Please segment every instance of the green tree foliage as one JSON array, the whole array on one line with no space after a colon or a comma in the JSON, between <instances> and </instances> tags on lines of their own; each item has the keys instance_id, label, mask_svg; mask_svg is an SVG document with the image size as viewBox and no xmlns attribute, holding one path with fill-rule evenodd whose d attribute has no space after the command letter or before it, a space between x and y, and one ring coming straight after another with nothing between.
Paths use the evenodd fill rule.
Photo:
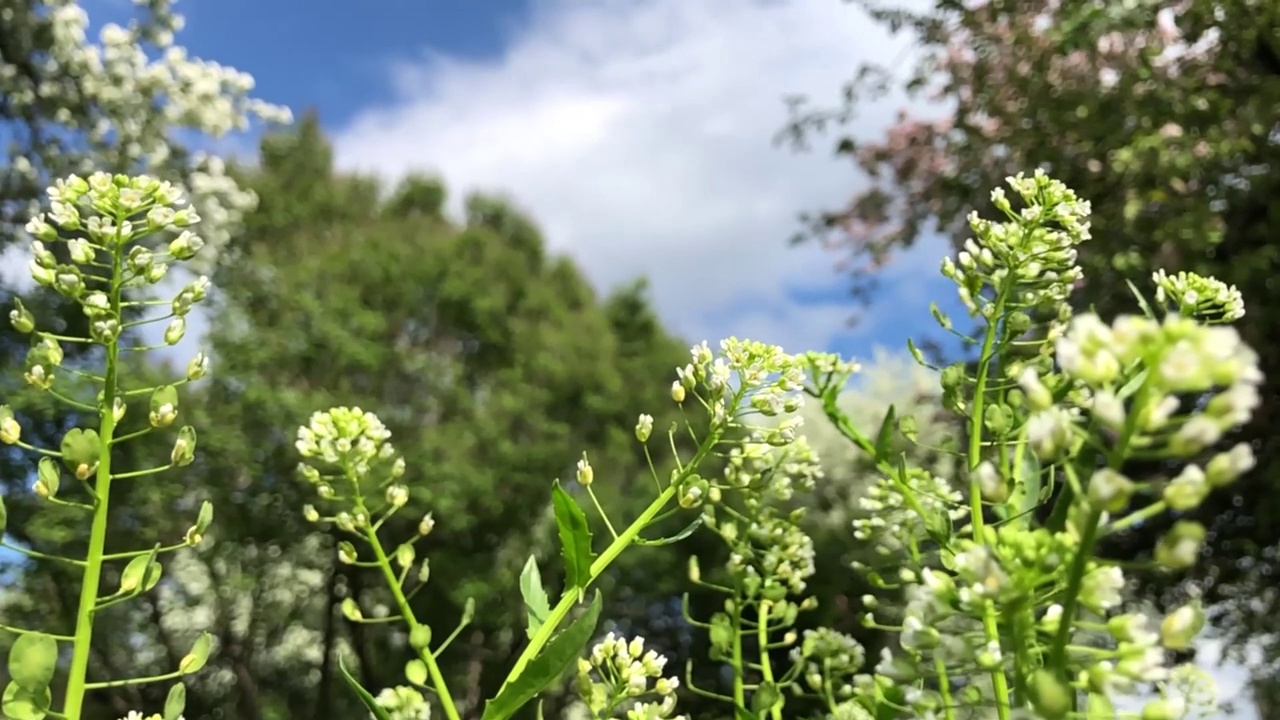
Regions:
<instances>
[{"instance_id":1,"label":"green tree foliage","mask_svg":"<svg viewBox=\"0 0 1280 720\"><path fill-rule=\"evenodd\" d=\"M687 352L659 324L638 285L601 300L569 259L549 253L535 224L505 199L478 194L466 198L461 221L447 217L445 185L435 179L411 178L386 193L374 179L338 174L331 165L331 150L314 117L263 141L261 168L237 174L265 202L246 218L246 231L223 253L214 278L217 300L207 342L216 372L181 408L202 429L200 453L182 483L136 483L121 489L119 542L138 547L182 537L175 511L208 498L218 506L217 525L201 548L179 552L149 608L122 612L108 627L119 632L100 661L162 666L202 629L215 633L219 646L207 672L190 687L187 718L347 718L357 711L336 669L338 653L350 651L367 687L399 683L407 657L393 635L347 622L337 610L343 598L359 594L369 608L384 602L381 580L337 561L332 539L298 513L310 488L296 476L297 457L291 432L316 408L347 402L378 411L421 474L408 479L413 499L397 533L410 534L428 511L442 521L418 549L431 557L431 588L416 597L420 615L447 629L474 602L475 616L443 658L452 685L472 710L493 691L507 665L524 643L517 576L531 550L553 566L556 549L546 492L550 479L570 477L584 447L614 508L623 508L636 482L649 482L644 458L628 431L639 412L673 407L665 386ZM69 609L57 568L39 565L17 574L22 592L9 595L6 616L56 628ZM55 512L21 538L39 550L82 543ZM115 719L128 707L154 706L158 701L125 689L100 693L99 717ZM140 443L138 453L169 451Z\"/></svg>"},{"instance_id":2,"label":"green tree foliage","mask_svg":"<svg viewBox=\"0 0 1280 720\"><path fill-rule=\"evenodd\" d=\"M1207 502L1196 515L1209 526L1213 555L1190 580L1216 602L1218 626L1234 639L1276 639L1276 595L1269 591L1280 547L1274 481L1280 462L1275 428L1280 353L1271 351L1280 332L1270 308L1275 302L1280 230L1280 124L1280 5L1270 1L1090 3L938 0L917 12L887 3L858 2L883 27L915 32L920 61L905 78L885 66L865 65L844 90L845 105L830 111L800 107L788 135L803 142L814 132L852 120L856 112L900 84L922 105L919 116L904 113L882 138L840 137L835 150L868 174L873 182L845 206L808 218L813 235L838 240L843 250L878 264L935 228L960 244L969 236L965 215L991 209L987 190L1018 171L1042 166L1093 203L1094 238L1080 249L1087 279L1080 301L1111 314L1131 302L1128 280L1149 293L1151 272L1158 267L1208 274L1240 287L1250 310L1239 326L1244 337L1261 350L1267 377L1259 421L1243 433L1258 453L1259 468L1231 494ZM1131 556L1146 555L1161 528L1152 524L1122 540L1112 551Z\"/></svg>"}]
</instances>

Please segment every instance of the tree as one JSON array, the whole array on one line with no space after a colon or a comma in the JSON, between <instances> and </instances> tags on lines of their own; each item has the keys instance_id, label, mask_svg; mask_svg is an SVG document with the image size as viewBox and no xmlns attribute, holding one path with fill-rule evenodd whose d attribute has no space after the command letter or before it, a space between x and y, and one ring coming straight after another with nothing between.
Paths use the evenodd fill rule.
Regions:
<instances>
[{"instance_id":1,"label":"tree","mask_svg":"<svg viewBox=\"0 0 1280 720\"><path fill-rule=\"evenodd\" d=\"M1264 309L1274 304L1280 218L1274 198L1280 187L1280 143L1275 108L1280 105L1280 5L1264 1L1104 3L939 0L918 13L867 1L858 4L893 32L914 31L921 57L908 78L895 78L886 67L864 66L845 90L846 103L839 109L812 111L800 105L788 136L802 142L820 129L851 120L855 111L901 82L912 97L936 102L942 109L930 118L903 113L881 140L840 137L835 150L871 177L871 186L841 208L808 217L810 232L867 261L854 283L861 285L880 263L934 228L959 244L967 238L966 214L991 210L988 192L1006 176L1043 167L1093 203L1094 239L1080 251L1087 278L1078 300L1110 314L1130 301L1129 280L1148 292L1153 268L1194 271L1238 286L1251 310L1239 325L1246 339L1261 351L1268 380L1255 424L1243 433L1258 453L1258 469L1239 483L1235 496L1208 503L1197 514L1210 527L1213 555L1187 587L1199 585L1216 604L1218 626L1233 640L1276 641L1276 597L1262 592L1275 568L1278 506L1269 485L1280 465L1280 446L1274 433L1277 402L1276 318ZM1112 549L1133 557L1147 553L1161 528L1152 523ZM1154 577L1156 589L1168 580Z\"/></svg>"},{"instance_id":2,"label":"tree","mask_svg":"<svg viewBox=\"0 0 1280 720\"><path fill-rule=\"evenodd\" d=\"M382 200L377 181L337 174L316 117L307 117L295 131L263 140L261 170L245 174L244 182L264 199L214 275L221 299L210 336L216 377L201 411L208 414L201 491L215 494L219 515L218 543L197 558L221 603L210 610L219 625L247 614L234 604L278 592L277 572L305 573L310 594L225 629L228 650L215 660L231 676L252 678L256 684L206 689L227 694L223 706L237 718L284 716L347 717L353 710L333 664L343 643L353 648L366 685L375 688L399 683L405 658L394 637L342 621L336 610L344 596L361 596L366 608L381 603L376 579L335 562L331 539L298 513L311 489L294 475L297 459L291 432L316 410L347 403L378 411L408 460L413 499L395 534L411 534L426 511L437 523L418 551L431 556L431 586L414 600L443 636L474 601L475 615L443 660L452 685L471 709L493 693L509 661L522 646L518 574L531 551L552 566L554 529L546 513L550 480L568 476L584 450L601 475L600 485L624 502L634 483L648 482L645 460L628 436L638 413L668 408L667 379L685 353L661 328L638 287L600 301L570 260L548 254L536 225L505 199L478 194L467 197L461 221L445 216L443 182L410 177ZM193 613L211 603L190 591L172 623L194 633ZM292 639L280 637L281 619L293 620ZM299 652L280 658L286 644Z\"/></svg>"}]
</instances>

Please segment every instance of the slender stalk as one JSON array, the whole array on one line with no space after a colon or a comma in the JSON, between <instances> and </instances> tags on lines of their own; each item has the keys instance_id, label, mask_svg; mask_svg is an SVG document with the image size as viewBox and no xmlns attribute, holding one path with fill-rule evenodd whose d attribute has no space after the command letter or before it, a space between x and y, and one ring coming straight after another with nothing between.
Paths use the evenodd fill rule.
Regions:
<instances>
[{"instance_id":1,"label":"slender stalk","mask_svg":"<svg viewBox=\"0 0 1280 720\"><path fill-rule=\"evenodd\" d=\"M772 685L775 681L768 652L768 622L771 605L765 600L759 607L759 622L757 630L760 653L761 672L764 681ZM782 720L781 703L773 705L770 714L773 720Z\"/></svg>"},{"instance_id":2,"label":"slender stalk","mask_svg":"<svg viewBox=\"0 0 1280 720\"><path fill-rule=\"evenodd\" d=\"M67 720L80 720L85 694L88 688L86 682L93 632L94 615L99 593L109 515L109 502L112 477L111 464L112 438L116 427L112 410L116 396L118 380L119 337L107 344L103 396L102 404L99 408L99 436L101 443L94 490L94 508L85 567L77 610L72 656L69 668L63 714ZM122 274L121 233L117 228L115 247L112 251L112 271L109 298L113 312L118 318L121 308L122 289L118 281Z\"/></svg>"},{"instance_id":3,"label":"slender stalk","mask_svg":"<svg viewBox=\"0 0 1280 720\"><path fill-rule=\"evenodd\" d=\"M639 534L665 507L674 497L678 485L674 483L660 494L640 516L609 545L590 567L590 576L587 584L596 579L636 538ZM578 593L569 591L560 600L534 635L529 644L517 659L506 679L505 684L517 678L530 661L541 651L578 601Z\"/></svg>"},{"instance_id":4,"label":"slender stalk","mask_svg":"<svg viewBox=\"0 0 1280 720\"><path fill-rule=\"evenodd\" d=\"M744 672L741 613L739 606L735 602L735 608L733 620L732 668L733 676L733 694L736 707L745 707L745 702Z\"/></svg>"},{"instance_id":5,"label":"slender stalk","mask_svg":"<svg viewBox=\"0 0 1280 720\"><path fill-rule=\"evenodd\" d=\"M411 634L421 625L414 614L404 593L403 588L391 567L391 563L375 530L366 527L365 536L373 549L384 577ZM437 663L435 656L427 644L417 651L427 667L429 676L446 717L450 720L462 720ZM362 501L359 506L363 509Z\"/></svg>"},{"instance_id":6,"label":"slender stalk","mask_svg":"<svg viewBox=\"0 0 1280 720\"><path fill-rule=\"evenodd\" d=\"M969 427L968 470L975 470L981 461L983 422L987 385L998 329L998 321L993 320L987 324L980 357ZM1010 720L1011 710L1008 681L1002 666L997 666L990 671L999 720ZM980 485L976 477L971 480L970 497L971 518L974 539L981 543L985 526ZM999 643L998 612L992 603L986 603L983 614L983 626L985 638L989 642ZM1007 289L1002 287L998 292L995 302L993 318L999 318L1003 309Z\"/></svg>"}]
</instances>

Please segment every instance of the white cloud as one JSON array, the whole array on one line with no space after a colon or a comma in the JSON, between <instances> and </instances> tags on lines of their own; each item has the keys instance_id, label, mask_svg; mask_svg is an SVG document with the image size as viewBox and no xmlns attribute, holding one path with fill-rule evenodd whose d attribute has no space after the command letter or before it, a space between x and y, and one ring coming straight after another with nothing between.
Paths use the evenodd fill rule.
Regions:
<instances>
[{"instance_id":1,"label":"white cloud","mask_svg":"<svg viewBox=\"0 0 1280 720\"><path fill-rule=\"evenodd\" d=\"M799 212L840 204L857 186L855 169L823 152L798 155L771 142L787 118L783 97L799 92L831 101L861 61L900 57L906 39L892 40L857 9L837 0L694 2L687 0L542 1L500 57L486 61L461 60L433 53L391 69L399 100L389 105L365 110L335 136L339 164L395 177L414 170L442 173L457 196L474 189L505 191L538 220L554 250L570 252L601 290L641 274L649 277L659 311L672 328L693 340L740 333L797 349L824 345L854 308L842 302L804 309L786 297L786 285L832 285L834 256L815 247L789 248ZM860 121L869 134L884 126L897 106L881 102ZM935 272L935 258L928 257L927 272Z\"/></svg>"}]
</instances>

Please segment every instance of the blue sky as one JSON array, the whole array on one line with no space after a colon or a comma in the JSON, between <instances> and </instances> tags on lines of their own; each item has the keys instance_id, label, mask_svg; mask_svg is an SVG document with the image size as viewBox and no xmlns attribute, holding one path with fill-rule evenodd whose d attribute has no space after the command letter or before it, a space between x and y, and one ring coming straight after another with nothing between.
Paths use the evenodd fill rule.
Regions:
<instances>
[{"instance_id":1,"label":"blue sky","mask_svg":"<svg viewBox=\"0 0 1280 720\"><path fill-rule=\"evenodd\" d=\"M691 341L735 335L776 342L791 350L820 349L867 357L873 344L902 349L906 335L937 334L927 312L930 295L954 308L954 292L936 271L944 246L935 239L902 259L883 278L878 300L852 329L846 322L855 311L832 255L813 246L789 247L799 213L838 205L861 185L853 169L823 151L799 155L771 141L786 119L784 97L798 91L831 101L859 62L898 53L905 41L887 38L841 0L762 1L720 5L669 0L378 0L357 11L354 4L329 0L183 0L175 5L187 20L178 40L194 56L230 65L255 76L257 96L299 111L315 107L335 140L339 165L395 179L410 171L438 172L449 182L455 198L472 189L503 191L541 223L552 248L573 255L601 291L642 274L649 277L657 308L670 327ZM892 100L866 112L859 133L877 134L898 107ZM94 25L130 11L124 0L88 0ZM252 137L235 143L252 149Z\"/></svg>"}]
</instances>

